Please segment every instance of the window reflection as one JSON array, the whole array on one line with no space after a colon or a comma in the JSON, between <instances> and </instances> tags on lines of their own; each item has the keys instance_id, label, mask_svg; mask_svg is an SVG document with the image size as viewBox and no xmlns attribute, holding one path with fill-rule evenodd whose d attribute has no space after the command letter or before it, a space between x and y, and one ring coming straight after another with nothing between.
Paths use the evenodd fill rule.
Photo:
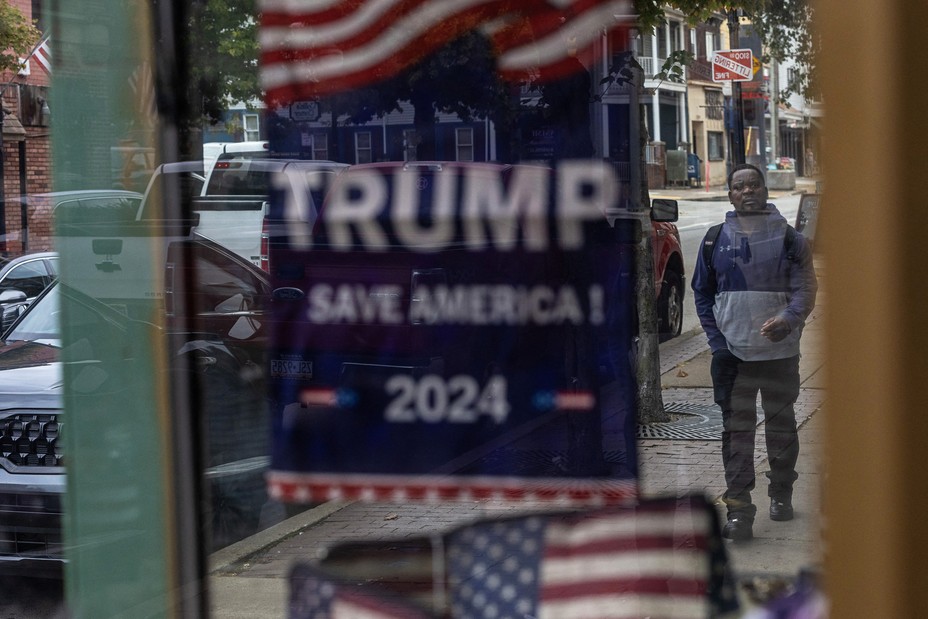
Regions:
<instances>
[{"instance_id":1,"label":"window reflection","mask_svg":"<svg viewBox=\"0 0 928 619\"><path fill-rule=\"evenodd\" d=\"M711 79L711 55L731 41L724 14L693 26L671 11L655 30L600 27L593 39L557 38L581 73L547 83L538 69L499 81L492 64L501 45L536 36L496 22L437 51L455 64L432 81L401 72L371 88L345 88L264 104L258 86L258 19L241 6L216 20L207 7L193 7L181 38L189 44L187 93L163 75L145 77L146 59L150 16L104 3L111 11L87 5L86 21L61 14L60 69L53 81L35 62L29 75L4 75L2 251L10 260L43 249L61 251L62 281L107 306L88 316L80 303L50 313L34 300L57 276L53 261L29 263L0 275L0 304L7 343L64 339L65 350L29 362L65 363L63 389L46 407L67 413L75 448L64 461L76 473L66 495L62 470L53 496L71 512L69 579L120 591L100 598L80 584L71 593L74 613L103 616L171 590L163 565L184 554L164 541L173 526L191 533L216 562L270 528L276 537L259 555L221 559L240 575L284 579L295 562L334 542L415 538L481 518L540 508L491 493L453 504L388 503L390 484L356 491L365 502L335 510L346 494L334 484L269 496L266 477L275 454L274 433L292 421L297 441L314 446L305 461L320 462L328 450L351 474L386 457L353 426L340 446L325 432L348 412L329 407L323 424L306 420L318 404L360 397L378 415L385 383L400 373L416 423L445 417L438 404L474 390L470 407L489 426L501 409L485 403L501 397L499 377L507 373L508 396L533 380L544 402L597 401L596 415L563 414L562 444L538 439L539 428L523 426L520 449L491 445L467 463L449 462L439 473L586 472L630 481L643 499L703 492L712 501L725 493L720 417L709 381L711 364L689 292L705 229L729 210L726 177L732 166L732 91ZM325 206L329 190L354 171L424 161L429 166L556 166L563 157L602 162L617 187L613 208L629 211L653 198L679 199L680 222L647 222L654 290L636 289L631 224L612 213L588 225L595 240L573 256L519 262L501 250L486 265L477 251L455 247L448 262L430 252L328 255ZM727 547L738 584L753 575L791 576L819 562L816 440L821 424L821 325L818 309L808 318L799 366L800 481L793 522L757 525L755 547ZM742 140L778 206L812 240L820 199L818 107L769 110L770 66L744 87L748 125ZM584 284L601 275L606 310L595 334L495 327L492 336L454 326L426 326L424 304L467 287L496 286L473 296L469 320L506 295L548 309L546 298L531 293L553 278L559 291L584 289L577 306L588 317L597 301ZM377 312L391 302L417 319L390 330L348 321L317 326L308 337L283 330L277 319L299 322L322 302L307 296L319 284L347 292L327 305L328 314ZM629 298L648 296L656 322L654 376L662 420L635 419L636 395L616 374L630 379L650 333ZM386 228L388 244L432 233L433 209L405 207L408 227L397 235L389 206L340 227L353 246ZM14 388L0 391L1 483L17 474L8 444L23 421ZM520 186L495 204L479 174L469 176L474 193L448 192L454 209L486 199L499 211L522 208L541 186ZM522 243L536 231L528 216L509 227L483 228L483 240ZM675 49L696 55L677 82L656 76ZM0 505L0 532L20 531L8 522L35 508L30 499ZM249 60L228 65L222 56L226 33L235 31ZM423 460L413 443L397 439L389 446L411 471ZM121 240L120 251L95 254L75 240ZM54 202L53 189L101 192L92 199ZM282 177L281 166L297 161L335 162ZM213 593L216 609L240 603L234 587ZM345 78L345 50L327 49L325 57L340 59L333 80ZM442 430L428 456L462 433ZM501 491L511 498L528 494L523 479ZM769 446L758 441L754 454L760 472ZM586 185L566 199L574 206L590 196ZM180 218L194 225L191 234L163 222ZM198 503L202 519L192 528L180 515L192 514ZM24 587L13 602L39 607ZM783 66L783 83L797 81L797 67ZM0 553L19 554L8 537L0 539ZM545 214L539 229L556 230L559 223ZM790 555L774 575L770 559ZM104 354L111 364L80 364ZM297 250L275 253L282 238ZM542 373L531 370L541 358L551 362ZM530 285L519 287L516 278L529 272ZM799 190L819 200L800 204ZM60 529L49 544L58 556ZM389 364L376 352L390 346ZM154 92L168 82L177 92ZM618 261L630 268L606 273ZM432 169L416 178L428 185Z\"/></svg>"}]
</instances>

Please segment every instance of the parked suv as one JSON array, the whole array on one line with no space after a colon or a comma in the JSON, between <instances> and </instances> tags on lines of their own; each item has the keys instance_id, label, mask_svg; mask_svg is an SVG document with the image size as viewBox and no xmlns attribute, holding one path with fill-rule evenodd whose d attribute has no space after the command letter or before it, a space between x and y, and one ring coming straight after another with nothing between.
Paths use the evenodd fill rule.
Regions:
<instances>
[{"instance_id":1,"label":"parked suv","mask_svg":"<svg viewBox=\"0 0 928 619\"><path fill-rule=\"evenodd\" d=\"M166 238L164 292L147 300L154 308L148 315L162 314L164 331L147 321L133 320L126 313L139 305L109 298L107 304L56 281L32 303L0 342L0 572L9 567L21 574L56 568L64 558L61 534L66 464L70 461L61 438L62 429L75 422L63 412L63 381L68 379L70 396L94 403L96 398L125 402L134 381L152 381L147 363L136 353L137 342L170 335L172 359L185 361L163 368L176 380L180 371L200 386L195 406L206 432L205 476L211 499L211 540L214 550L252 534L284 513L268 504L263 475L268 466L267 419L263 371L266 346L265 309L270 293L267 275L232 253L207 240ZM61 362L62 330L65 326L81 337L68 351L74 370L67 376ZM188 314L179 315L175 296L184 280L196 282L186 299L190 302ZM83 423L100 423L100 431L116 431L118 419L87 419ZM121 501L125 491L101 495L101 500ZM111 517L118 517L126 505L112 504ZM61 324L61 306L66 302L68 325ZM127 448L124 457L140 457L143 452ZM189 263L191 272L183 272L180 265Z\"/></svg>"}]
</instances>

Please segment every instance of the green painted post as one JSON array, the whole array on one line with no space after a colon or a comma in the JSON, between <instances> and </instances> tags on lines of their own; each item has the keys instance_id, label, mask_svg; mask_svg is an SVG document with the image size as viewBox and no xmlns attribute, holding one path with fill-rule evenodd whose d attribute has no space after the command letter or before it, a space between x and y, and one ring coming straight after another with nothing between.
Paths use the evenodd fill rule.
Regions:
<instances>
[{"instance_id":1,"label":"green painted post","mask_svg":"<svg viewBox=\"0 0 928 619\"><path fill-rule=\"evenodd\" d=\"M165 343L156 326L164 318L156 295L142 302L133 286L150 281L162 291L163 270L157 266L158 241L137 232L128 221L105 228L78 225L56 227L56 247L61 254L61 283L79 291L75 299L63 295L62 308L66 460L68 480L65 529L67 606L74 617L156 617L177 615L172 492L169 405L164 388ZM51 92L53 180L55 190L114 188L112 148L130 144L143 149L155 147L154 129L144 114L141 83L151 51L149 3L118 0L61 0L52 3L48 15L56 48ZM142 321L118 317L106 321L83 296L105 301ZM108 257L94 251L93 239L102 236L124 239L119 252ZM152 252L146 272L129 272L131 252ZM120 270L99 267L109 258Z\"/></svg>"}]
</instances>

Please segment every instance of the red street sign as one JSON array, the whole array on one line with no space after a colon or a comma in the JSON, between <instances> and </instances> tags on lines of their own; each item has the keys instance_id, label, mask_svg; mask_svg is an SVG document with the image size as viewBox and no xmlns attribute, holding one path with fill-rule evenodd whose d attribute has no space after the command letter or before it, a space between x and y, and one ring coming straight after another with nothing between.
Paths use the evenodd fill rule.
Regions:
<instances>
[{"instance_id":1,"label":"red street sign","mask_svg":"<svg viewBox=\"0 0 928 619\"><path fill-rule=\"evenodd\" d=\"M712 58L712 78L714 82L735 81L749 81L753 79L753 54L751 49L736 49L716 52Z\"/></svg>"}]
</instances>

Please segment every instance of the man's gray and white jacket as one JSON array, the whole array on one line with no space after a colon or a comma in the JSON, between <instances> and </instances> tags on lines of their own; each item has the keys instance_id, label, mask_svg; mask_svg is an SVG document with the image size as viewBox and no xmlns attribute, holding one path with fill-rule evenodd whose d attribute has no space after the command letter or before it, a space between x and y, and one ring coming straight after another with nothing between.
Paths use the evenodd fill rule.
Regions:
<instances>
[{"instance_id":1,"label":"man's gray and white jacket","mask_svg":"<svg viewBox=\"0 0 928 619\"><path fill-rule=\"evenodd\" d=\"M804 237L797 233L789 249L784 242L788 223L773 204L768 203L765 212L747 216L758 218L752 231L746 232L736 211L729 211L711 254L711 266L705 263L702 250L698 254L692 284L697 312L713 352L726 348L745 362L788 358L799 354L799 342L804 325L815 304L817 285L810 246ZM762 325L775 315L785 319L791 330L788 336L779 342L772 342L760 334Z\"/></svg>"}]
</instances>

